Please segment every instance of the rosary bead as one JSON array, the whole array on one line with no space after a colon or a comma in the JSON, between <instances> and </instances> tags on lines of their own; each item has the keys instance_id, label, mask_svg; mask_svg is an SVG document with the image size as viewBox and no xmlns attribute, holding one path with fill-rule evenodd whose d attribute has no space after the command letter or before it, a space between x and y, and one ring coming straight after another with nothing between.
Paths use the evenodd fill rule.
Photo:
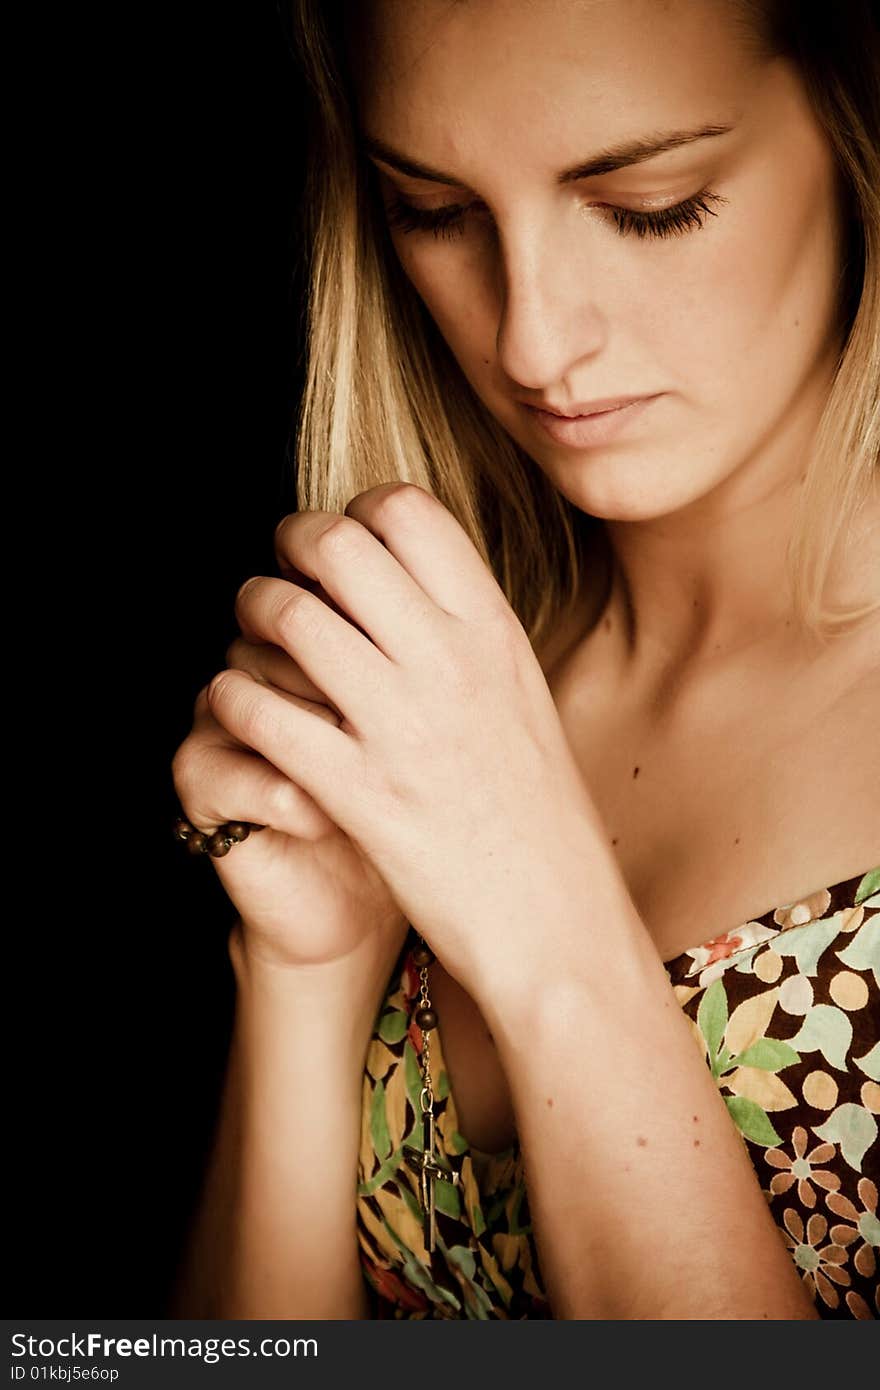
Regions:
<instances>
[{"instance_id":1,"label":"rosary bead","mask_svg":"<svg viewBox=\"0 0 880 1390\"><path fill-rule=\"evenodd\" d=\"M415 1014L415 1023L422 1031L427 1032L437 1027L438 1019L436 1012L433 1008L427 1007L420 1007Z\"/></svg>"},{"instance_id":2,"label":"rosary bead","mask_svg":"<svg viewBox=\"0 0 880 1390\"><path fill-rule=\"evenodd\" d=\"M176 817L172 825L172 833L177 841L184 843L189 853L195 856L207 853L214 857L221 857L227 854L232 846L247 839L251 832L258 832L268 828L263 824L240 821L234 821L223 823L213 832L206 833L199 830L182 814Z\"/></svg>"},{"instance_id":3,"label":"rosary bead","mask_svg":"<svg viewBox=\"0 0 880 1390\"><path fill-rule=\"evenodd\" d=\"M229 822L226 826L226 835L237 843L246 840L250 833L251 827L248 823L238 822Z\"/></svg>"},{"instance_id":4,"label":"rosary bead","mask_svg":"<svg viewBox=\"0 0 880 1390\"><path fill-rule=\"evenodd\" d=\"M411 952L413 963L420 967L427 966L434 962L435 957L429 946L418 942L414 947Z\"/></svg>"},{"instance_id":5,"label":"rosary bead","mask_svg":"<svg viewBox=\"0 0 880 1390\"><path fill-rule=\"evenodd\" d=\"M229 840L228 840L225 826L220 826L210 837L207 842L206 851L213 857L222 857L226 855L231 847Z\"/></svg>"}]
</instances>

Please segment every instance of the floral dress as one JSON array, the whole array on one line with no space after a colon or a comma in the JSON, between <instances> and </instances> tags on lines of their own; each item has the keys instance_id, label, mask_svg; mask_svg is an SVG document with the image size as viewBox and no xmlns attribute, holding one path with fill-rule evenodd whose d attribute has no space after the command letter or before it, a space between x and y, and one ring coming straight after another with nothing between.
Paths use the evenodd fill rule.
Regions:
<instances>
[{"instance_id":1,"label":"floral dress","mask_svg":"<svg viewBox=\"0 0 880 1390\"><path fill-rule=\"evenodd\" d=\"M776 908L665 963L670 983L754 1166L782 1238L822 1318L880 1318L878 1187L880 1172L880 867ZM418 1004L418 970L410 957L417 935L411 929L396 962L367 1052L363 1086L362 1135L358 1169L357 1224L362 1264L375 1317L499 1319L550 1318L530 1222L525 1176L518 1144L493 1156L476 1150L460 1132L437 1031L431 1034L431 1069L434 1076L437 1154L459 1174L459 1183L435 1182L437 1238L433 1255L425 1249L417 1178L405 1161L404 1146L421 1147L420 1070L421 1031L412 1020Z\"/></svg>"}]
</instances>

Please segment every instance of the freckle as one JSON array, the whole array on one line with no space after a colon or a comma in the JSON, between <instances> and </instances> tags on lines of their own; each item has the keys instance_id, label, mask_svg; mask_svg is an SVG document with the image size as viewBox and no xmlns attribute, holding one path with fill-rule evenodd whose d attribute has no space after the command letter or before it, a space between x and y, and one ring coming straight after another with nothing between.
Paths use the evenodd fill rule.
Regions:
<instances>
[{"instance_id":1,"label":"freckle","mask_svg":"<svg viewBox=\"0 0 880 1390\"><path fill-rule=\"evenodd\" d=\"M696 1138L693 1142L693 1146L696 1147L700 1147L700 1141Z\"/></svg>"},{"instance_id":2,"label":"freckle","mask_svg":"<svg viewBox=\"0 0 880 1390\"><path fill-rule=\"evenodd\" d=\"M552 1097L547 1097L546 1103L548 1108L552 1108L554 1103Z\"/></svg>"},{"instance_id":3,"label":"freckle","mask_svg":"<svg viewBox=\"0 0 880 1390\"><path fill-rule=\"evenodd\" d=\"M633 779L637 778L640 770L638 765L634 767L633 774Z\"/></svg>"},{"instance_id":4,"label":"freckle","mask_svg":"<svg viewBox=\"0 0 880 1390\"><path fill-rule=\"evenodd\" d=\"M698 601L695 597L693 600L693 607L697 608L698 604Z\"/></svg>"},{"instance_id":5,"label":"freckle","mask_svg":"<svg viewBox=\"0 0 880 1390\"><path fill-rule=\"evenodd\" d=\"M618 844L618 837L614 837L611 842L613 846Z\"/></svg>"},{"instance_id":6,"label":"freckle","mask_svg":"<svg viewBox=\"0 0 880 1390\"><path fill-rule=\"evenodd\" d=\"M692 1118L693 1122L698 1122L699 1118L698 1114L694 1114Z\"/></svg>"},{"instance_id":7,"label":"freckle","mask_svg":"<svg viewBox=\"0 0 880 1390\"><path fill-rule=\"evenodd\" d=\"M637 1145L641 1147L647 1146L647 1139L641 1136L637 1136Z\"/></svg>"},{"instance_id":8,"label":"freckle","mask_svg":"<svg viewBox=\"0 0 880 1390\"><path fill-rule=\"evenodd\" d=\"M736 845L740 844L740 837L736 837L734 842Z\"/></svg>"}]
</instances>

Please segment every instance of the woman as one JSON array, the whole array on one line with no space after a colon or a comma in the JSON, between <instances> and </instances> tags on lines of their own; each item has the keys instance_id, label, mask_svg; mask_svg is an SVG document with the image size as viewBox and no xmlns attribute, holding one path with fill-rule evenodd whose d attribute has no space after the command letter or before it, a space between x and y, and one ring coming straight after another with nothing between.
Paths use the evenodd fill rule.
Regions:
<instances>
[{"instance_id":1,"label":"woman","mask_svg":"<svg viewBox=\"0 0 880 1390\"><path fill-rule=\"evenodd\" d=\"M314 104L306 227L312 252L308 377L298 437L299 508L276 532L280 578L257 576L240 590L229 665L203 692L173 770L192 845L226 849L246 832L229 821L268 826L214 862L241 916L230 938L238 1007L218 1137L176 1302L181 1315L239 1317L871 1318L877 1316L879 815L875 720L880 679L877 461L880 348L880 103L874 6L703 0L434 1L346 6L299 1L295 29Z\"/></svg>"}]
</instances>

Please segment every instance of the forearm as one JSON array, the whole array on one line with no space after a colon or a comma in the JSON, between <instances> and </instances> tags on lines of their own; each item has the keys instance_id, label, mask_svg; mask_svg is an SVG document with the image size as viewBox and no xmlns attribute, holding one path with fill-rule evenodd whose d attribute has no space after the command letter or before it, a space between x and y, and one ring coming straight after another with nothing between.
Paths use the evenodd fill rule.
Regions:
<instances>
[{"instance_id":1,"label":"forearm","mask_svg":"<svg viewBox=\"0 0 880 1390\"><path fill-rule=\"evenodd\" d=\"M633 914L623 914L618 927L603 921L601 946L584 921L577 950L535 968L528 992L502 989L486 999L486 1016L510 1084L527 1175L530 1209L550 1301L557 1317L635 1319L791 1319L817 1316L772 1218L741 1137L732 1122L647 932Z\"/></svg>"},{"instance_id":2,"label":"forearm","mask_svg":"<svg viewBox=\"0 0 880 1390\"><path fill-rule=\"evenodd\" d=\"M229 944L237 985L236 1016L215 1144L174 1302L174 1316L222 1318L359 1318L369 1316L356 1239L355 1198L363 1060L374 1009L376 963L366 946L363 959L309 973L264 965L249 959L235 930Z\"/></svg>"}]
</instances>

